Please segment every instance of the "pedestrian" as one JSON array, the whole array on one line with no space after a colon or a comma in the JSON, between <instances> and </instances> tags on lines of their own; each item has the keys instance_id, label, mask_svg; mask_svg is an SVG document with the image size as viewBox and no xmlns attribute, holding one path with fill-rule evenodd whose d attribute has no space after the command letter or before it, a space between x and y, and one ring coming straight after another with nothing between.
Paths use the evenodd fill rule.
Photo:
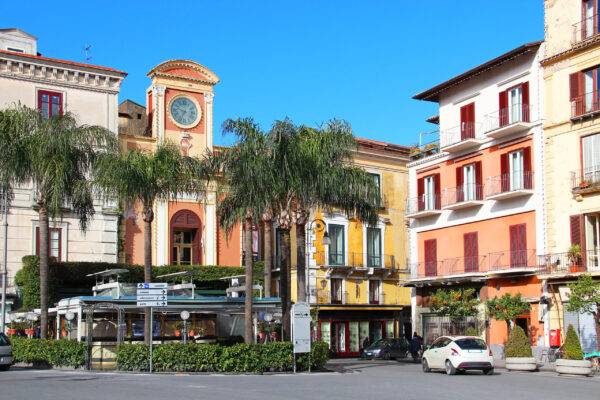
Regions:
<instances>
[{"instance_id":1,"label":"pedestrian","mask_svg":"<svg viewBox=\"0 0 600 400\"><path fill-rule=\"evenodd\" d=\"M419 358L423 343L423 338L416 333L418 332L414 332L410 345L411 353L412 356L415 361Z\"/></svg>"},{"instance_id":2,"label":"pedestrian","mask_svg":"<svg viewBox=\"0 0 600 400\"><path fill-rule=\"evenodd\" d=\"M363 349L365 349L369 347L371 343L370 340L369 336L367 336L363 341L362 345Z\"/></svg>"}]
</instances>

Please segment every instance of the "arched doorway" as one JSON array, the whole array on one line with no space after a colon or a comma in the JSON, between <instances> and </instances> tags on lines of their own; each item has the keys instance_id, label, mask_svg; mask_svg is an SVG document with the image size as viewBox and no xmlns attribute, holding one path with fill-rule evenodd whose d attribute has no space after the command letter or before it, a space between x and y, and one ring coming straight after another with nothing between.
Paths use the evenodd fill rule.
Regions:
<instances>
[{"instance_id":1,"label":"arched doorway","mask_svg":"<svg viewBox=\"0 0 600 400\"><path fill-rule=\"evenodd\" d=\"M176 265L197 265L201 263L201 227L200 218L193 212L189 210L180 210L171 217L170 228L170 263Z\"/></svg>"}]
</instances>

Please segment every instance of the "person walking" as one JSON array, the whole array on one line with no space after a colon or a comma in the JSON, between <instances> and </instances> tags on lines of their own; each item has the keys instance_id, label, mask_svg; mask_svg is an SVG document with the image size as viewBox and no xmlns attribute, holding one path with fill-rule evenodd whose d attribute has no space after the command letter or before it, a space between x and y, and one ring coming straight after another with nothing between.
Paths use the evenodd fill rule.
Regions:
<instances>
[{"instance_id":1,"label":"person walking","mask_svg":"<svg viewBox=\"0 0 600 400\"><path fill-rule=\"evenodd\" d=\"M419 358L422 348L423 342L423 338L416 333L415 331L411 340L410 345L411 354L413 358L416 362Z\"/></svg>"}]
</instances>

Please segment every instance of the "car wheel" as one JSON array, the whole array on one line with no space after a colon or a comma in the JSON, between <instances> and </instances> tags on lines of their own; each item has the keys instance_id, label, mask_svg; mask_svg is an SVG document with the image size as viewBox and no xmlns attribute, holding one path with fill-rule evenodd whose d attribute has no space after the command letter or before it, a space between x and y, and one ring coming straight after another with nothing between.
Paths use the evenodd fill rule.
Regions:
<instances>
[{"instance_id":1,"label":"car wheel","mask_svg":"<svg viewBox=\"0 0 600 400\"><path fill-rule=\"evenodd\" d=\"M387 352L383 354L382 359L385 360L390 360L391 358L391 356L389 352Z\"/></svg>"},{"instance_id":2,"label":"car wheel","mask_svg":"<svg viewBox=\"0 0 600 400\"><path fill-rule=\"evenodd\" d=\"M485 375L493 375L494 373L494 368L487 368L489 369L484 369L483 372Z\"/></svg>"},{"instance_id":3,"label":"car wheel","mask_svg":"<svg viewBox=\"0 0 600 400\"><path fill-rule=\"evenodd\" d=\"M423 359L422 362L422 366L423 372L427 373L431 372L431 370L426 359Z\"/></svg>"},{"instance_id":4,"label":"car wheel","mask_svg":"<svg viewBox=\"0 0 600 400\"><path fill-rule=\"evenodd\" d=\"M445 365L445 370L447 375L455 375L457 371L455 367L452 364L450 360L446 360Z\"/></svg>"},{"instance_id":5,"label":"car wheel","mask_svg":"<svg viewBox=\"0 0 600 400\"><path fill-rule=\"evenodd\" d=\"M8 371L10 369L10 365L0 365L0 371Z\"/></svg>"}]
</instances>

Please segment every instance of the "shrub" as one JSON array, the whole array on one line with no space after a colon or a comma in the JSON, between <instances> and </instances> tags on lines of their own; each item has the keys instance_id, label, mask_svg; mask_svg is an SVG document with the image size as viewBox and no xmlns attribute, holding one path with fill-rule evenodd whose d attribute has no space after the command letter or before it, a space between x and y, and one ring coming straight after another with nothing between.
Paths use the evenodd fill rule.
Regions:
<instances>
[{"instance_id":1,"label":"shrub","mask_svg":"<svg viewBox=\"0 0 600 400\"><path fill-rule=\"evenodd\" d=\"M292 344L288 342L273 342L262 345L235 344L230 346L225 346L217 344L186 344L176 343L157 345L153 350L153 369L158 372L223 372L246 373L279 372L291 371L293 367L293 352ZM117 364L119 370L130 371L148 371L148 347L143 344L121 344L117 350ZM311 368L316 370L323 368L329 357L328 344L321 342L315 342L312 347L311 358ZM297 360L297 370L304 370L308 368L308 354L301 354Z\"/></svg>"},{"instance_id":2,"label":"shrub","mask_svg":"<svg viewBox=\"0 0 600 400\"><path fill-rule=\"evenodd\" d=\"M76 368L85 365L86 349L85 344L80 342L69 340L64 340L17 338L12 338L11 340L15 362L41 364L53 367L71 367Z\"/></svg>"},{"instance_id":3,"label":"shrub","mask_svg":"<svg viewBox=\"0 0 600 400\"><path fill-rule=\"evenodd\" d=\"M470 326L465 330L465 334L468 336L479 336L479 333L477 328L472 326Z\"/></svg>"},{"instance_id":4,"label":"shrub","mask_svg":"<svg viewBox=\"0 0 600 400\"><path fill-rule=\"evenodd\" d=\"M532 352L530 342L522 328L516 325L512 330L509 337L508 341L505 347L505 357L532 357Z\"/></svg>"},{"instance_id":5,"label":"shrub","mask_svg":"<svg viewBox=\"0 0 600 400\"><path fill-rule=\"evenodd\" d=\"M570 360L583 360L584 354L578 337L576 332L572 325L569 325L566 337L564 342L561 348L563 357Z\"/></svg>"}]
</instances>

